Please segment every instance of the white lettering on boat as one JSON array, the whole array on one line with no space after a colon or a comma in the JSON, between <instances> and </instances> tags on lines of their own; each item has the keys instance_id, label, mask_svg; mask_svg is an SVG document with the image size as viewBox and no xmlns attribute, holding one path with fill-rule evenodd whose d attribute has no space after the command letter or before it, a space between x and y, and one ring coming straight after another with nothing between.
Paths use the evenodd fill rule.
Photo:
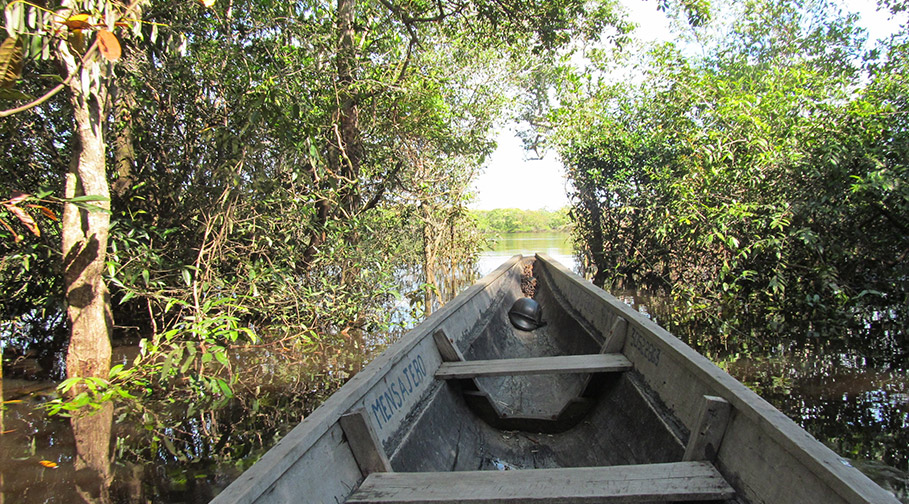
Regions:
<instances>
[{"instance_id":1,"label":"white lettering on boat","mask_svg":"<svg viewBox=\"0 0 909 504\"><path fill-rule=\"evenodd\" d=\"M422 356L418 356L412 359L401 369L397 373L388 375L384 382L384 389L379 389L375 398L369 406L369 410L375 419L377 429L381 429L404 408L403 407L417 390L431 381L427 377L426 367Z\"/></svg>"}]
</instances>

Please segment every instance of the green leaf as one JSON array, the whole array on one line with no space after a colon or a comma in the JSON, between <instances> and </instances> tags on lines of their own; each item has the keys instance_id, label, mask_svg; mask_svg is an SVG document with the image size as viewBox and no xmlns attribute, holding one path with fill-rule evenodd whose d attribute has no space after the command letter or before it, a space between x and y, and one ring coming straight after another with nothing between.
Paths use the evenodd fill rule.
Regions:
<instances>
[{"instance_id":1,"label":"green leaf","mask_svg":"<svg viewBox=\"0 0 909 504\"><path fill-rule=\"evenodd\" d=\"M65 394L81 381L82 381L82 377L73 377L65 380L58 385L57 388L62 394Z\"/></svg>"},{"instance_id":2,"label":"green leaf","mask_svg":"<svg viewBox=\"0 0 909 504\"><path fill-rule=\"evenodd\" d=\"M74 203L91 202L106 201L110 201L110 198L96 195L85 195L71 198L63 199L63 201Z\"/></svg>"},{"instance_id":3,"label":"green leaf","mask_svg":"<svg viewBox=\"0 0 909 504\"><path fill-rule=\"evenodd\" d=\"M170 374L175 356L174 353L169 353L162 366L160 374L162 379L166 379Z\"/></svg>"},{"instance_id":4,"label":"green leaf","mask_svg":"<svg viewBox=\"0 0 909 504\"><path fill-rule=\"evenodd\" d=\"M37 77L44 79L52 80L53 81L57 83L63 83L66 81L60 75L54 74L41 74ZM39 196L39 198L43 198L45 196Z\"/></svg>"},{"instance_id":5,"label":"green leaf","mask_svg":"<svg viewBox=\"0 0 909 504\"><path fill-rule=\"evenodd\" d=\"M134 297L135 297L136 293L134 291L130 291L125 294L121 299L119 303L121 305L127 302Z\"/></svg>"},{"instance_id":6,"label":"green leaf","mask_svg":"<svg viewBox=\"0 0 909 504\"><path fill-rule=\"evenodd\" d=\"M36 97L26 93L13 89L0 88L0 100L9 101L32 101L36 99Z\"/></svg>"},{"instance_id":7,"label":"green leaf","mask_svg":"<svg viewBox=\"0 0 909 504\"><path fill-rule=\"evenodd\" d=\"M175 298L171 298L166 302L164 313L166 313L170 311L170 310L173 306L178 304L182 306L188 306L190 305L186 302Z\"/></svg>"},{"instance_id":8,"label":"green leaf","mask_svg":"<svg viewBox=\"0 0 909 504\"><path fill-rule=\"evenodd\" d=\"M113 379L115 377L120 374L124 367L122 364L117 364L111 368L109 374L109 378Z\"/></svg>"},{"instance_id":9,"label":"green leaf","mask_svg":"<svg viewBox=\"0 0 909 504\"><path fill-rule=\"evenodd\" d=\"M215 379L216 382L224 396L229 398L234 396L227 382L221 379Z\"/></svg>"},{"instance_id":10,"label":"green leaf","mask_svg":"<svg viewBox=\"0 0 909 504\"><path fill-rule=\"evenodd\" d=\"M225 367L230 367L230 363L225 351L222 349L218 349L220 350L212 351L217 361Z\"/></svg>"},{"instance_id":11,"label":"green leaf","mask_svg":"<svg viewBox=\"0 0 909 504\"><path fill-rule=\"evenodd\" d=\"M13 87L18 79L22 69L23 53L23 45L20 37L7 37L0 47L0 88L9 90Z\"/></svg>"},{"instance_id":12,"label":"green leaf","mask_svg":"<svg viewBox=\"0 0 909 504\"><path fill-rule=\"evenodd\" d=\"M190 355L187 356L180 369L180 374L185 374L186 372L192 364L194 360L194 352L190 352Z\"/></svg>"}]
</instances>

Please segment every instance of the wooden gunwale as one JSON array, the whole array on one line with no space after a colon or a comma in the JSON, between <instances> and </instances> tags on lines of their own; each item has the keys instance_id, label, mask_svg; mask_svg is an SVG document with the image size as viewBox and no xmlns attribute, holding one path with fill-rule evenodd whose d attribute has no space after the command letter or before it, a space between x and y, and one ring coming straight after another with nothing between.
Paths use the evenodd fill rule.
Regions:
<instances>
[{"instance_id":1,"label":"wooden gunwale","mask_svg":"<svg viewBox=\"0 0 909 504\"><path fill-rule=\"evenodd\" d=\"M523 258L516 255L447 304L409 332L399 341L377 357L364 369L352 377L347 383L293 429L263 456L258 462L248 469L232 484L214 499L212 503L220 502L242 504L253 503L287 472L290 467L351 408L374 386L409 352L427 337L431 337L433 330L451 316L458 313L458 309L466 304L506 273Z\"/></svg>"},{"instance_id":2,"label":"wooden gunwale","mask_svg":"<svg viewBox=\"0 0 909 504\"><path fill-rule=\"evenodd\" d=\"M573 288L577 288L610 307L613 312L627 320L630 334L633 327L652 337L652 342L700 380L704 388L701 395L707 394L721 397L731 403L736 415L743 415L757 425L765 435L773 440L796 460L848 502L861 503L874 502L899 504L896 499L854 468L834 452L815 439L791 419L663 328L622 302L572 272L546 254L537 254L536 258L546 266L565 276ZM551 285L552 290L562 290L556 285ZM639 369L646 378L647 372ZM717 465L723 471L721 462ZM693 420L685 423L691 425Z\"/></svg>"},{"instance_id":3,"label":"wooden gunwale","mask_svg":"<svg viewBox=\"0 0 909 504\"><path fill-rule=\"evenodd\" d=\"M625 320L627 337L620 348L609 348L609 352L621 352L635 365L634 378L665 405L664 411L693 431L699 413L693 403L701 404L704 395L725 399L732 406L725 438L719 449L715 467L737 491L737 497L749 502L772 502L776 496L787 502L801 502L814 491L833 502L898 504L897 500L799 427L796 423L658 325L571 272L547 256L539 254L534 270L556 297L585 330L599 338L611 334L617 316ZM461 348L468 348L470 336L478 332L456 333L465 328L464 320L489 321L489 301L511 291L503 281L525 257L515 256L453 300L386 350L290 432L212 502L249 503L257 501L286 502L297 497L318 500L317 496L294 494L301 487L285 484L302 474L298 462L307 461L314 467L331 467L329 472L338 473L343 465L346 475L324 495L323 501L343 499L343 490L356 488L358 475L373 471L361 463L359 472L354 464L355 447L342 439L340 417L364 406L364 402L403 361L439 329L453 329ZM403 433L406 439L418 430L402 430L403 424L390 424L383 435L387 448L399 450L403 442L387 436ZM434 388L426 389L418 395L434 402L449 395L436 393L445 386L434 382ZM421 417L407 421L418 426L429 409L416 410ZM381 450L381 442L361 436L362 445L368 441ZM438 360L426 366L431 377ZM742 449L754 451L751 455L738 456ZM801 497L787 498L778 489ZM774 473L782 481L767 481ZM646 351L656 352L656 358L651 360ZM808 486L800 494L801 480ZM348 430L356 431L359 427L353 424ZM643 344L652 350L641 350Z\"/></svg>"}]
</instances>

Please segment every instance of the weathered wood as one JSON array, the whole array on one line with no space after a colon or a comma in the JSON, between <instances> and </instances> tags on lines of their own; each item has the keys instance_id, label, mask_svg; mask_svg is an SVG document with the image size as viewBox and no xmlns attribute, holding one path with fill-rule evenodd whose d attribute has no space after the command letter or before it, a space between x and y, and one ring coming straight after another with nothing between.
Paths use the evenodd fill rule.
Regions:
<instances>
[{"instance_id":1,"label":"weathered wood","mask_svg":"<svg viewBox=\"0 0 909 504\"><path fill-rule=\"evenodd\" d=\"M343 453L333 455L324 453L324 441L335 427L341 433L337 421L342 414L358 404L362 404L369 391L380 387L385 377L397 367L439 327L444 324L449 330L464 331L476 321L464 318L464 311L480 313L488 307L490 300L508 278L521 274L514 269L521 257L515 256L434 313L429 318L376 358L289 433L251 468L247 470L213 500L212 504L243 504L273 502L291 502L290 496L314 502L336 502L348 494L351 487L340 468L348 468L335 460L345 457ZM358 473L353 457L344 449L353 467L353 472ZM330 445L337 449L339 441Z\"/></svg>"},{"instance_id":2,"label":"weathered wood","mask_svg":"<svg viewBox=\"0 0 909 504\"><path fill-rule=\"evenodd\" d=\"M435 377L439 379L459 379L496 376L553 374L562 373L590 373L627 371L632 367L630 362L620 354L591 354L587 355L577 355L512 359L477 360L462 362L444 362L435 373Z\"/></svg>"},{"instance_id":3,"label":"weathered wood","mask_svg":"<svg viewBox=\"0 0 909 504\"><path fill-rule=\"evenodd\" d=\"M717 449L715 465L736 490L734 500L749 503L899 504L893 498L777 410L654 323L542 255L534 266L540 299L557 301L546 306L551 324L537 333L519 334L509 328L506 310L519 289L521 263L514 259L445 306L378 357L325 402L247 472L216 497L214 503L343 502L365 479L339 422L340 415L360 407L395 467L402 471L445 471L497 466L499 462L519 467L583 466L598 471L632 467L623 465L680 460L685 450L684 432L697 432L704 395L723 396L735 410ZM504 403L493 386L490 394L467 387L475 381L485 385L506 381L533 382L576 377L490 378L451 380L447 385L432 379L443 360L433 335L441 328L452 347L475 359L541 356L598 351L587 338L594 334L606 346L617 345L612 335L626 333L621 352L634 365L634 374L590 373L595 381L606 380L603 386L592 387L593 380L582 390L585 401L573 401L554 419L513 416L550 387L510 396L518 401ZM555 502L626 502L640 498L658 502L664 496L586 496L562 490L576 487L609 489L626 483L589 483L570 468L571 482L551 483L555 469L485 473L488 478L512 478L509 473L530 472L530 481L499 479L486 486L460 472L429 481L432 489L450 479L437 502ZM639 386L653 401L649 410L629 400L630 386ZM582 418L569 429L552 430L553 435L536 435L564 418ZM653 440L672 445L671 457L653 446ZM394 473L371 473L365 481L378 481ZM507 403L509 416L501 418L495 406ZM426 493L414 497L415 501L434 502ZM688 500L702 497L686 495L665 498ZM626 321L625 331L616 325L618 316ZM466 480L466 491L451 486ZM653 491L653 481L643 484L645 491ZM408 500L390 495L387 500L399 502ZM583 346L569 340L584 336ZM497 492L487 500L481 492Z\"/></svg>"},{"instance_id":4,"label":"weathered wood","mask_svg":"<svg viewBox=\"0 0 909 504\"><path fill-rule=\"evenodd\" d=\"M340 417L339 421L351 450L363 476L376 472L388 472L392 471L391 465L374 431L369 424L364 408L360 408Z\"/></svg>"},{"instance_id":5,"label":"weathered wood","mask_svg":"<svg viewBox=\"0 0 909 504\"><path fill-rule=\"evenodd\" d=\"M376 473L367 478L357 491L346 501L350 504L389 503L527 503L545 504L552 503L609 503L650 502L688 500L724 500L733 497L735 492L712 465L700 462L681 462L661 464L499 471L475 471L408 473Z\"/></svg>"},{"instance_id":6,"label":"weathered wood","mask_svg":"<svg viewBox=\"0 0 909 504\"><path fill-rule=\"evenodd\" d=\"M464 361L464 357L454 344L451 339L450 340L442 329L438 329L433 334L433 339L440 353L443 362L455 362Z\"/></svg>"},{"instance_id":7,"label":"weathered wood","mask_svg":"<svg viewBox=\"0 0 909 504\"><path fill-rule=\"evenodd\" d=\"M617 316L612 326L609 334L604 342L600 352L605 354L612 353L620 353L624 346L628 328L628 323L623 317Z\"/></svg>"},{"instance_id":8,"label":"weathered wood","mask_svg":"<svg viewBox=\"0 0 909 504\"><path fill-rule=\"evenodd\" d=\"M713 462L716 458L731 415L731 405L723 398L712 396L704 396L703 406L690 436L683 459L687 461L704 461Z\"/></svg>"},{"instance_id":9,"label":"weathered wood","mask_svg":"<svg viewBox=\"0 0 909 504\"><path fill-rule=\"evenodd\" d=\"M698 414L698 400L705 394L724 396L736 411L734 422L730 423L716 463L734 480L740 482L739 498L747 501L789 503L813 502L862 504L877 503L899 504L896 499L815 439L791 419L651 320L602 290L594 286L544 254L537 254L538 259L553 281L549 287L559 291L578 314L604 334L610 329L601 322L611 319L609 314L619 314L628 320L628 343L624 352L645 381L672 412L686 425L694 425Z\"/></svg>"}]
</instances>

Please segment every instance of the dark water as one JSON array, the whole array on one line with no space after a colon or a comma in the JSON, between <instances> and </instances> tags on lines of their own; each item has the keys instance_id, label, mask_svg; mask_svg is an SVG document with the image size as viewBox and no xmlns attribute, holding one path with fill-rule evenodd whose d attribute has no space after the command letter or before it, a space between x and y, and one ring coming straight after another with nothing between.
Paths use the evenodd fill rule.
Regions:
<instances>
[{"instance_id":1,"label":"dark water","mask_svg":"<svg viewBox=\"0 0 909 504\"><path fill-rule=\"evenodd\" d=\"M88 418L47 417L40 406L55 396L54 383L34 380L29 360L8 366L2 389L4 402L0 426L0 503L204 503L211 499L358 370L394 336L376 335L374 340L364 336L338 339L304 350L274 346L237 352L235 366L240 374L235 398L223 404L199 404L176 397L155 398L140 405L120 404ZM809 432L909 504L909 381L906 370L865 359L861 348L780 346L729 355L718 352L709 355L716 363L802 425ZM512 255L543 251L572 269L577 269L567 234L546 233L506 236L496 247L480 256L479 268L484 274ZM618 296L641 311L656 317L669 306L637 293L622 292ZM404 304L390 308L401 310L402 325L414 323ZM123 348L122 358L128 358L129 348Z\"/></svg>"},{"instance_id":2,"label":"dark water","mask_svg":"<svg viewBox=\"0 0 909 504\"><path fill-rule=\"evenodd\" d=\"M40 406L56 396L55 383L6 378L3 383L5 398L0 449L0 504L7 503L203 503L209 501L362 367L377 349L368 345L326 346L305 352L280 347L239 350L233 358L239 381L234 387L235 398L222 404L205 404L176 397L153 398L138 404L116 404L84 418L48 417Z\"/></svg>"}]
</instances>

